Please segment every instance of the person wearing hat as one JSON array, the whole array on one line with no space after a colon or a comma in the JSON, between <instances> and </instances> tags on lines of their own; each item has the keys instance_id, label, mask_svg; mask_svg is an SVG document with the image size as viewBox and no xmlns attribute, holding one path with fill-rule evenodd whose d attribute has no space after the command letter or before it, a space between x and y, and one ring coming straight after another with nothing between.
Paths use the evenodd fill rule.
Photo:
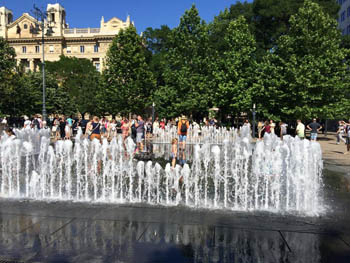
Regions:
<instances>
[{"instance_id":1,"label":"person wearing hat","mask_svg":"<svg viewBox=\"0 0 350 263\"><path fill-rule=\"evenodd\" d=\"M178 123L178 131L180 147L183 149L185 149L186 142L188 129L189 129L189 123L186 117L186 116L183 115Z\"/></svg>"}]
</instances>

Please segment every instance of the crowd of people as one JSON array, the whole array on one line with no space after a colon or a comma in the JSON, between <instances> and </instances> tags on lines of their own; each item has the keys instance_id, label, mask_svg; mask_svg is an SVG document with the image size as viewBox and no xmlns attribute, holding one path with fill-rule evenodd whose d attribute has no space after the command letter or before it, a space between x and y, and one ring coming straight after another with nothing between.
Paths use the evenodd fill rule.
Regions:
<instances>
[{"instance_id":1,"label":"crowd of people","mask_svg":"<svg viewBox=\"0 0 350 263\"><path fill-rule=\"evenodd\" d=\"M51 127L52 134L55 140L70 140L77 133L78 129L82 129L82 134L92 140L96 139L100 140L104 137L110 140L120 134L124 140L129 136L133 139L137 146L136 151L143 151L145 139L150 138L153 134L162 129L173 126L177 127L178 138L174 138L171 142L172 146L172 158L175 159L180 155L184 155L186 143L187 133L190 126L190 121L185 116L168 120L156 118L153 122L151 117L144 120L142 116L133 115L130 119L124 117L112 119L103 117L91 116L88 119L84 118L78 118L71 116L50 116L47 123L40 115L34 115L31 119L24 115L20 122L24 129L29 129L33 128L40 129ZM275 134L283 140L283 137L288 134L297 136L301 139L306 138L306 131L310 131L310 139L316 141L318 134L323 128L321 124L314 118L311 123L305 126L301 120L297 120L296 125L292 133L287 123L281 121L277 124L272 120L263 122L259 121L257 125L258 139L262 139L265 134ZM350 121L339 120L336 133L337 137L336 143L344 142L346 146L346 154L350 154ZM206 126L218 126L217 120L213 118L211 119L205 119L200 125L193 121L191 123L193 127ZM4 126L8 126L8 120L5 116L0 122ZM246 118L242 125L252 127ZM8 129L8 133L14 135L12 129Z\"/></svg>"}]
</instances>

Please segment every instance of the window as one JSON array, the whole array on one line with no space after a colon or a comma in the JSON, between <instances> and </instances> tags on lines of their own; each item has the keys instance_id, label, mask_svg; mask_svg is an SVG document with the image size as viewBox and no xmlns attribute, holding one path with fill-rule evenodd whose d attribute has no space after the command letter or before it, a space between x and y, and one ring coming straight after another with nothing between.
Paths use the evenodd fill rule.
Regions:
<instances>
[{"instance_id":1,"label":"window","mask_svg":"<svg viewBox=\"0 0 350 263\"><path fill-rule=\"evenodd\" d=\"M345 12L344 10L341 14L341 21L342 23L345 19Z\"/></svg>"},{"instance_id":2,"label":"window","mask_svg":"<svg viewBox=\"0 0 350 263\"><path fill-rule=\"evenodd\" d=\"M55 22L55 14L53 12L51 15L51 21L54 22Z\"/></svg>"},{"instance_id":3,"label":"window","mask_svg":"<svg viewBox=\"0 0 350 263\"><path fill-rule=\"evenodd\" d=\"M350 5L347 9L347 17L350 17Z\"/></svg>"},{"instance_id":4,"label":"window","mask_svg":"<svg viewBox=\"0 0 350 263\"><path fill-rule=\"evenodd\" d=\"M22 53L26 53L26 46L22 46Z\"/></svg>"},{"instance_id":5,"label":"window","mask_svg":"<svg viewBox=\"0 0 350 263\"><path fill-rule=\"evenodd\" d=\"M346 34L349 35L350 35L350 25L348 25L347 28Z\"/></svg>"},{"instance_id":6,"label":"window","mask_svg":"<svg viewBox=\"0 0 350 263\"><path fill-rule=\"evenodd\" d=\"M97 43L94 47L94 52L97 53L99 52L99 46Z\"/></svg>"},{"instance_id":7,"label":"window","mask_svg":"<svg viewBox=\"0 0 350 263\"><path fill-rule=\"evenodd\" d=\"M95 63L96 70L99 72L100 72L100 63Z\"/></svg>"},{"instance_id":8,"label":"window","mask_svg":"<svg viewBox=\"0 0 350 263\"><path fill-rule=\"evenodd\" d=\"M69 45L67 48L67 53L71 53L71 47Z\"/></svg>"},{"instance_id":9,"label":"window","mask_svg":"<svg viewBox=\"0 0 350 263\"><path fill-rule=\"evenodd\" d=\"M25 23L23 27L25 28L23 29L25 29L29 28L28 27L27 23L26 25Z\"/></svg>"},{"instance_id":10,"label":"window","mask_svg":"<svg viewBox=\"0 0 350 263\"><path fill-rule=\"evenodd\" d=\"M54 47L55 46L51 45L49 47L49 52L52 53L54 52Z\"/></svg>"},{"instance_id":11,"label":"window","mask_svg":"<svg viewBox=\"0 0 350 263\"><path fill-rule=\"evenodd\" d=\"M35 46L35 53L39 53L40 51L40 47L39 46Z\"/></svg>"},{"instance_id":12,"label":"window","mask_svg":"<svg viewBox=\"0 0 350 263\"><path fill-rule=\"evenodd\" d=\"M84 46L80 46L80 53L84 53L85 51L85 47Z\"/></svg>"}]
</instances>

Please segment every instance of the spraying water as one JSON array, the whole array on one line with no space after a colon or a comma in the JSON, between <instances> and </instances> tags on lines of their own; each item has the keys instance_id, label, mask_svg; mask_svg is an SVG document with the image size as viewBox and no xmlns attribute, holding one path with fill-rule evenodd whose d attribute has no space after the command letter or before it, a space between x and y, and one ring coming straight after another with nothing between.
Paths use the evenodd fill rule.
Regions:
<instances>
[{"instance_id":1,"label":"spraying water","mask_svg":"<svg viewBox=\"0 0 350 263\"><path fill-rule=\"evenodd\" d=\"M124 143L120 136L109 142L105 138L101 144L98 140L91 141L83 137L79 131L74 143L68 140L50 143L50 130L16 130L17 138L9 137L5 134L0 138L0 196L7 198L28 198L38 200L67 200L87 202L124 203L142 203L171 206L180 204L195 208L224 209L246 211L268 211L278 213L284 212L311 215L316 215L323 212L322 183L322 154L320 145L316 142L285 136L283 141L274 135L266 135L263 141L251 142L249 129L235 130L217 130L206 128L200 131L194 130L193 141L192 164L172 168L168 163L164 169L158 163L135 161L134 156L135 144L129 137ZM165 135L156 140L161 140L175 135Z\"/></svg>"}]
</instances>

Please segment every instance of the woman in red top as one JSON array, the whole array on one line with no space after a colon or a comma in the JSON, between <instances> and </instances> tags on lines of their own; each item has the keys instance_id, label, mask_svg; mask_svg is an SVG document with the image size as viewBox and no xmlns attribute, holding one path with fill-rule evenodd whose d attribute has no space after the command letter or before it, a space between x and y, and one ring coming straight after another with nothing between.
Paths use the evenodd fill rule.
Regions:
<instances>
[{"instance_id":1,"label":"woman in red top","mask_svg":"<svg viewBox=\"0 0 350 263\"><path fill-rule=\"evenodd\" d=\"M160 128L164 130L165 128L165 119L162 119L159 124Z\"/></svg>"},{"instance_id":2,"label":"woman in red top","mask_svg":"<svg viewBox=\"0 0 350 263\"><path fill-rule=\"evenodd\" d=\"M265 121L264 126L261 131L261 132L265 131L263 132L266 133L270 134L271 133L271 129L270 125L268 121Z\"/></svg>"}]
</instances>

